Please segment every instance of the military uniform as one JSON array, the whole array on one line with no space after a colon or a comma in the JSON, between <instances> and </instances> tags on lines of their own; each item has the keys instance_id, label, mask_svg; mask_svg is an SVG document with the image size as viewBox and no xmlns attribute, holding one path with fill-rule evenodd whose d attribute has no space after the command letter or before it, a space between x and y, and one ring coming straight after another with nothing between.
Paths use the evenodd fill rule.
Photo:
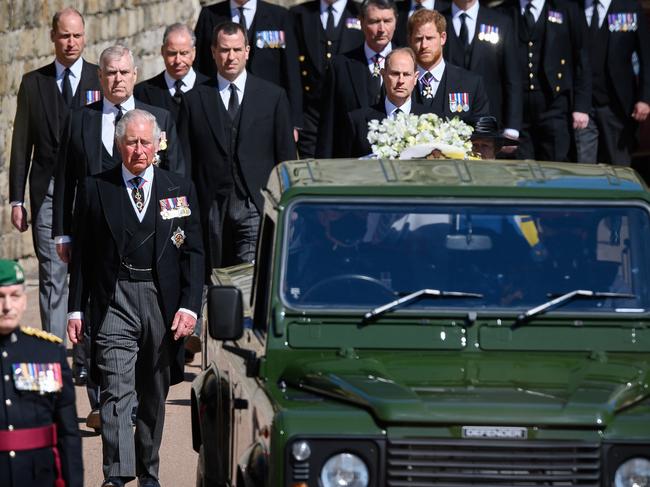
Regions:
<instances>
[{"instance_id":1,"label":"military uniform","mask_svg":"<svg viewBox=\"0 0 650 487\"><path fill-rule=\"evenodd\" d=\"M3 486L58 487L83 486L83 469L74 393L71 371L67 363L65 350L58 337L34 328L19 327L7 335L0 335L0 373L2 377L2 386L0 390L0 476Z\"/></svg>"}]
</instances>

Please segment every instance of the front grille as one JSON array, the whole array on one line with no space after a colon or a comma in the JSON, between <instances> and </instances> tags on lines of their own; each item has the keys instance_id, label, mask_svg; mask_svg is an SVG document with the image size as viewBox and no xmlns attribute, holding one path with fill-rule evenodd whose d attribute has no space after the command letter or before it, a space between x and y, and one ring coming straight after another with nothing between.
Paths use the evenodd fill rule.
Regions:
<instances>
[{"instance_id":1,"label":"front grille","mask_svg":"<svg viewBox=\"0 0 650 487\"><path fill-rule=\"evenodd\" d=\"M570 486L595 487L600 486L600 447L599 443L548 441L457 440L411 439L392 439L388 444L387 485L391 487L457 487L471 485L486 487L525 486Z\"/></svg>"}]
</instances>

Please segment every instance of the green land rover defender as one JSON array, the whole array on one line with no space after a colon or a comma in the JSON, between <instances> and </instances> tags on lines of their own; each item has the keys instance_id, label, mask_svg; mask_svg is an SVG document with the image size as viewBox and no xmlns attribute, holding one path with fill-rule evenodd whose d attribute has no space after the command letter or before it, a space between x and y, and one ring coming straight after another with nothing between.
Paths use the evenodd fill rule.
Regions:
<instances>
[{"instance_id":1,"label":"green land rover defender","mask_svg":"<svg viewBox=\"0 0 650 487\"><path fill-rule=\"evenodd\" d=\"M275 168L267 185L256 263L214 272L217 285L209 289L202 371L192 385L193 446L199 453L197 486L340 487L393 486L481 487L587 486L648 487L650 480L650 191L632 170L612 166L529 162L337 160L284 162Z\"/></svg>"}]
</instances>

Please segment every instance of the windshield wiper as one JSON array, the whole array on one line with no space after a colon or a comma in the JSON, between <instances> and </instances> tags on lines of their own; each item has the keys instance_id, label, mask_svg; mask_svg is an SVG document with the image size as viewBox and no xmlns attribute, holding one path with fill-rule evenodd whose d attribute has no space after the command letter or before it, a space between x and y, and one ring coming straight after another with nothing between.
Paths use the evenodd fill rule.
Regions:
<instances>
[{"instance_id":1,"label":"windshield wiper","mask_svg":"<svg viewBox=\"0 0 650 487\"><path fill-rule=\"evenodd\" d=\"M472 298L482 298L484 294L450 291L443 291L435 289L422 289L412 293L373 309L365 313L362 319L362 325L378 317L403 305L420 299L424 297L440 297L444 298L448 297L455 298L463 298L467 297Z\"/></svg>"},{"instance_id":2,"label":"windshield wiper","mask_svg":"<svg viewBox=\"0 0 650 487\"><path fill-rule=\"evenodd\" d=\"M544 313L550 309L560 306L577 298L599 299L600 298L636 298L636 295L627 293L605 292L598 292L590 290L583 290L577 289L561 295L540 305L530 309L524 313L519 315L511 326L511 330L528 322L531 318Z\"/></svg>"}]
</instances>

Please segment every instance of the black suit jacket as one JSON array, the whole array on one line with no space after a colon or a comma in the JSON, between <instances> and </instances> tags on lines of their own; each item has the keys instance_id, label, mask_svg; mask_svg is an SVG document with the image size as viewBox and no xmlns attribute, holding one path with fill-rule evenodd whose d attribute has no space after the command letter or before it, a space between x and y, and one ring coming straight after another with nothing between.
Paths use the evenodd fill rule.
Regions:
<instances>
[{"instance_id":1,"label":"black suit jacket","mask_svg":"<svg viewBox=\"0 0 650 487\"><path fill-rule=\"evenodd\" d=\"M408 15L411 5L411 0L404 0L396 2L398 15L395 33L393 39L394 45L398 47L409 47L407 27L409 18ZM434 9L442 13L448 9L451 4L449 0L434 0Z\"/></svg>"},{"instance_id":2,"label":"black suit jacket","mask_svg":"<svg viewBox=\"0 0 650 487\"><path fill-rule=\"evenodd\" d=\"M103 102L99 101L72 113L62 139L62 148L59 155L53 198L53 236L71 235L72 210L78 182L82 180L88 175L95 175L102 172L102 118ZM145 110L154 115L161 130L166 132L167 149L160 151L160 166L182 176L186 176L186 167L176 130L176 126L170 113L166 110L143 103L136 99L135 108Z\"/></svg>"},{"instance_id":3,"label":"black suit jacket","mask_svg":"<svg viewBox=\"0 0 650 487\"><path fill-rule=\"evenodd\" d=\"M171 113L177 124L180 111L180 106L174 100L170 93L165 80L164 71L149 79L137 84L134 88L134 97L139 100L147 104L165 109ZM206 82L209 78L195 70L196 75L195 86ZM181 103L182 105L183 96L181 96Z\"/></svg>"},{"instance_id":4,"label":"black suit jacket","mask_svg":"<svg viewBox=\"0 0 650 487\"><path fill-rule=\"evenodd\" d=\"M617 110L628 118L632 113L634 104L639 100L650 104L650 35L648 31L648 22L644 12L636 0L612 0L607 14L636 14L637 22L637 29L633 31L609 31L606 54L606 75L614 89L614 98ZM637 53L639 61L639 77L634 73L631 59L633 51ZM584 2L581 2L581 13L586 26L586 20L584 12ZM607 18L603 21L607 24Z\"/></svg>"},{"instance_id":5,"label":"black suit jacket","mask_svg":"<svg viewBox=\"0 0 650 487\"><path fill-rule=\"evenodd\" d=\"M263 200L261 192L273 167L280 162L297 158L288 103L284 90L248 73L241 106L240 121L237 140L237 154L244 182L251 198L261 213L263 208ZM181 116L180 129L186 156L192 163L193 179L196 184L204 220L208 218L209 208L216 196L232 191L232 176L230 138L223 126L219 113L219 104L224 105L218 91L217 77L197 87L185 95L185 107Z\"/></svg>"},{"instance_id":6,"label":"black suit jacket","mask_svg":"<svg viewBox=\"0 0 650 487\"><path fill-rule=\"evenodd\" d=\"M68 113L60 113L61 108L65 106L56 84L56 69L54 62L24 75L18 92L16 113L13 130L10 165L10 182L9 197L10 201L25 201L25 188L29 174L30 189L31 217L34 222L46 194L51 177L54 176L62 134ZM87 91L101 91L97 73L98 66L83 61L82 74L73 101L73 107L82 107L85 103Z\"/></svg>"},{"instance_id":7,"label":"black suit jacket","mask_svg":"<svg viewBox=\"0 0 650 487\"><path fill-rule=\"evenodd\" d=\"M320 17L320 0L312 0L295 6L290 9L294 19L302 79L304 104L319 104L327 65L329 64L326 60L321 39L322 25ZM343 53L361 46L365 42L358 20L359 6L352 0L348 0L340 20L340 35L338 49L334 54Z\"/></svg>"},{"instance_id":8,"label":"black suit jacket","mask_svg":"<svg viewBox=\"0 0 650 487\"><path fill-rule=\"evenodd\" d=\"M335 140L346 136L343 131L346 121L347 113L356 109L370 106L376 102L371 95L371 86L372 78L368 65L363 44L360 47L334 57L324 83L321 104L321 114L316 147L316 158L329 158L333 156Z\"/></svg>"},{"instance_id":9,"label":"black suit jacket","mask_svg":"<svg viewBox=\"0 0 650 487\"><path fill-rule=\"evenodd\" d=\"M85 322L91 326L90 335L93 340L105 317L116 286L120 264L127 244L123 219L124 212L133 210L124 196L125 189L120 165L99 175L86 177L80 184L75 206L75 228L68 308L70 312L89 310ZM154 186L147 211L156 211L154 283L160 296L159 300L166 327L170 328L175 314L179 308L186 308L198 314L200 310L204 270L204 258L199 210L194 185L188 180L162 169L154 168ZM162 220L158 202L163 199L187 196L191 214L187 217ZM176 341L169 337L170 357L176 358L171 367L173 385L183 380L182 340ZM179 227L185 234L184 244L177 248L170 238Z\"/></svg>"},{"instance_id":10,"label":"black suit jacket","mask_svg":"<svg viewBox=\"0 0 650 487\"><path fill-rule=\"evenodd\" d=\"M343 138L343 144L337 147L334 157L362 157L372 153L372 149L368 139L368 123L372 120L384 120L387 116L385 109L385 102L382 98L381 102L370 107L366 107L355 110L348 113L346 128L346 132L348 136ZM430 113L430 109L418 103L412 101L410 114L420 115L426 113Z\"/></svg>"},{"instance_id":11,"label":"black suit jacket","mask_svg":"<svg viewBox=\"0 0 650 487\"><path fill-rule=\"evenodd\" d=\"M487 7L480 6L478 12L475 32L471 46L471 59L469 67L469 71L481 76L489 99L492 114L496 117L501 127L520 130L522 122L523 96L523 89L522 82L524 74L518 60L512 22L510 18ZM462 66L464 55L463 48L460 40L456 35L452 22L451 7L445 13L447 21L447 41L444 47L445 60L453 64ZM498 28L500 38L496 44L491 43L488 39L483 40L479 39L480 28L481 24Z\"/></svg>"},{"instance_id":12,"label":"black suit jacket","mask_svg":"<svg viewBox=\"0 0 650 487\"><path fill-rule=\"evenodd\" d=\"M559 0L546 0L540 18L546 25L542 51L543 78L542 87L548 97L555 97L561 95L569 95L571 111L589 113L591 105L591 70L588 50L586 46L586 26L576 3ZM528 67L524 64L528 63L527 46L523 32L525 28L518 0L508 0L503 7L503 12L507 13L513 22L515 41L518 46L518 57L522 72L527 72ZM550 10L560 13L562 17L562 23L548 21Z\"/></svg>"},{"instance_id":13,"label":"black suit jacket","mask_svg":"<svg viewBox=\"0 0 650 487\"><path fill-rule=\"evenodd\" d=\"M422 96L420 81L413 92L413 98L416 102L424 105L429 111L441 117L450 119L457 116L467 123L474 123L481 116L491 115L489 101L481 77L469 71L449 63L445 63L445 69L434 99L428 99ZM468 93L468 110L453 111L449 95L456 93Z\"/></svg>"},{"instance_id":14,"label":"black suit jacket","mask_svg":"<svg viewBox=\"0 0 650 487\"><path fill-rule=\"evenodd\" d=\"M253 23L248 28L250 52L246 70L256 76L271 82L285 89L290 103L293 127L302 127L302 94L299 70L297 45L291 16L286 8L259 0L258 1ZM195 28L197 53L194 67L211 78L216 77L216 68L210 49L214 27L223 22L232 20L229 2L224 1L202 8ZM286 48L259 47L257 37L263 31L284 31Z\"/></svg>"}]
</instances>

